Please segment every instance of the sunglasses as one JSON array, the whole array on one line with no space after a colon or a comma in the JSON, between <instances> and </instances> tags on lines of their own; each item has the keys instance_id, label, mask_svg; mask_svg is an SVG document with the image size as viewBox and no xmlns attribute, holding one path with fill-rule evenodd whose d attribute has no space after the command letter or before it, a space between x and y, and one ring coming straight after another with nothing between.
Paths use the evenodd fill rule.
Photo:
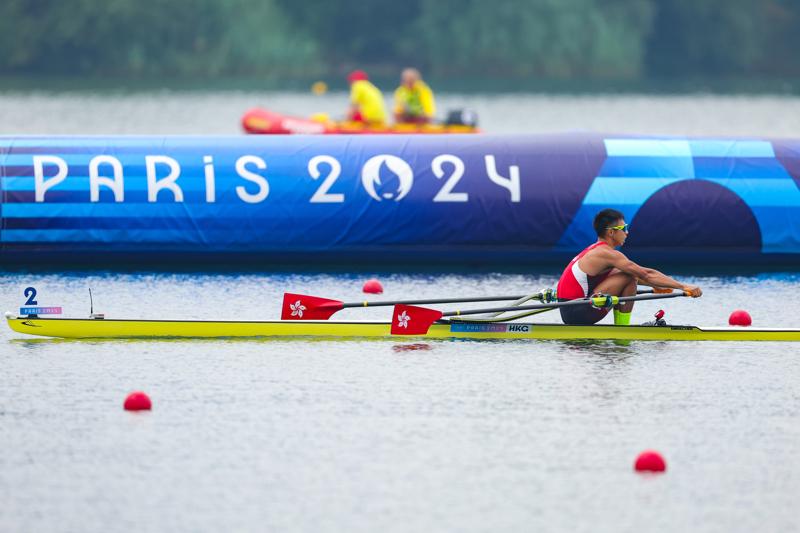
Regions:
<instances>
[{"instance_id":1,"label":"sunglasses","mask_svg":"<svg viewBox=\"0 0 800 533\"><path fill-rule=\"evenodd\" d=\"M629 231L629 224L625 224L616 226L609 227L608 229L616 230L620 230L626 233L630 232Z\"/></svg>"}]
</instances>

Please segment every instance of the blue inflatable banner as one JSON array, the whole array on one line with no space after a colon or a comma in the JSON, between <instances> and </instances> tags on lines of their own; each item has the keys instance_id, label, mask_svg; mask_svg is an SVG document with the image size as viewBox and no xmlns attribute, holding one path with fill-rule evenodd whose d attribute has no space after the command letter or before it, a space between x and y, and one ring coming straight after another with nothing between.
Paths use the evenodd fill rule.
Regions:
<instances>
[{"instance_id":1,"label":"blue inflatable banner","mask_svg":"<svg viewBox=\"0 0 800 533\"><path fill-rule=\"evenodd\" d=\"M655 257L718 260L739 257L764 261L800 258L800 141L626 137L595 134L564 134L544 136L429 135L214 137L0 137L0 257L35 260L36 256L122 254L156 258L161 254L249 255L282 261L293 256L361 260L368 258L413 261L535 262L570 256L595 240L591 219L602 207L621 209L632 228L625 250Z\"/></svg>"}]
</instances>

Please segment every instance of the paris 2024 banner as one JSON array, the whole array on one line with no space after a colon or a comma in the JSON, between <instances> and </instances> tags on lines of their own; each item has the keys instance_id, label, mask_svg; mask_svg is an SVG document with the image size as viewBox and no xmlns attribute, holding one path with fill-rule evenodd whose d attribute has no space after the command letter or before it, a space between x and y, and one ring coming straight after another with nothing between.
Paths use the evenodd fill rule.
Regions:
<instances>
[{"instance_id":1,"label":"paris 2024 banner","mask_svg":"<svg viewBox=\"0 0 800 533\"><path fill-rule=\"evenodd\" d=\"M629 137L595 134L563 134L540 136L436 135L209 137L0 137L0 257L13 261L57 260L63 257L194 257L200 256L316 261L466 262L503 265L528 264L569 257L595 240L591 219L606 206L622 211L632 228L625 250L633 257L722 262L738 259L765 263L800 259L800 140Z\"/></svg>"}]
</instances>

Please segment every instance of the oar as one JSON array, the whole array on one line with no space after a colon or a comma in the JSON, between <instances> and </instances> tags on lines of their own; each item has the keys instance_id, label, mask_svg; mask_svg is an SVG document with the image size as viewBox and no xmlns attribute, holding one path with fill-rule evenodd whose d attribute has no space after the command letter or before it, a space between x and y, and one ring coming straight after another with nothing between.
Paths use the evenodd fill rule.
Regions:
<instances>
[{"instance_id":1,"label":"oar","mask_svg":"<svg viewBox=\"0 0 800 533\"><path fill-rule=\"evenodd\" d=\"M549 307L505 317L500 317L508 311L495 312L490 314L486 317L474 318L471 320L493 322L514 320L552 310L554 307ZM556 292L551 289L547 289L535 294L521 298L514 302L509 306L515 309L519 309L522 304L532 299L538 299L546 303L556 301L557 297ZM636 295L657 293L662 294L667 293L671 293L673 289L656 289L650 288L648 289L638 289Z\"/></svg>"},{"instance_id":2,"label":"oar","mask_svg":"<svg viewBox=\"0 0 800 533\"><path fill-rule=\"evenodd\" d=\"M584 299L509 307L501 307L478 309L449 311L445 312L427 308L401 304L396 305L393 311L393 317L391 327L391 333L397 335L420 335L425 334L434 322L446 316L458 316L498 312L543 309L549 309L585 305L592 305L596 307L612 307L617 304L632 301L654 300L688 296L687 292L681 291L676 293L662 294L645 294L625 297L603 295Z\"/></svg>"},{"instance_id":3,"label":"oar","mask_svg":"<svg viewBox=\"0 0 800 533\"><path fill-rule=\"evenodd\" d=\"M289 293L284 294L281 316L281 320L327 320L336 312L345 308L366 307L376 307L400 305L420 305L514 300L520 303L533 299L548 301L556 299L555 289L545 289L537 293L530 295L514 295L475 297L388 301L370 302L366 301L356 302L346 302L314 296ZM638 290L638 294L651 293L654 289ZM515 303L511 305L513 309L524 309Z\"/></svg>"},{"instance_id":4,"label":"oar","mask_svg":"<svg viewBox=\"0 0 800 533\"><path fill-rule=\"evenodd\" d=\"M326 320L336 312L345 308L393 306L398 305L419 305L493 301L516 300L529 297L520 295L500 296L472 297L458 298L387 301L371 302L366 301L356 302L346 302L307 295L284 293L281 320ZM534 294L533 298L538 297Z\"/></svg>"}]
</instances>

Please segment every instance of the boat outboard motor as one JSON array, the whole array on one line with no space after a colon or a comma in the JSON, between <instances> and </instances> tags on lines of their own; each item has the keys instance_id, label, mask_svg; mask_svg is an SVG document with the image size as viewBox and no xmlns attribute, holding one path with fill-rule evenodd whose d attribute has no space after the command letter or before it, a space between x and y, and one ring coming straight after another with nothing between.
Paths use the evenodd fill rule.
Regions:
<instances>
[{"instance_id":1,"label":"boat outboard motor","mask_svg":"<svg viewBox=\"0 0 800 533\"><path fill-rule=\"evenodd\" d=\"M470 109L464 108L466 109L458 109L448 110L445 121L445 125L460 125L472 127L477 127L478 123L478 117L476 112Z\"/></svg>"}]
</instances>

